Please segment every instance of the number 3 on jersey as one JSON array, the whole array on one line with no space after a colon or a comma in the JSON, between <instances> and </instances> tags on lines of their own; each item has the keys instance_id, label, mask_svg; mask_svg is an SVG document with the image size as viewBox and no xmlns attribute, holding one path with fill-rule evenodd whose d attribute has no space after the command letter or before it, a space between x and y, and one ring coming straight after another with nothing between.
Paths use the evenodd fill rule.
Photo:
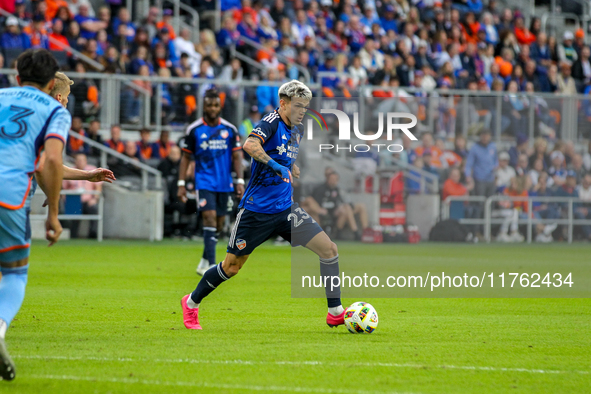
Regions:
<instances>
[{"instance_id":1,"label":"number 3 on jersey","mask_svg":"<svg viewBox=\"0 0 591 394\"><path fill-rule=\"evenodd\" d=\"M18 125L18 131L11 133L6 131L5 127L3 125L0 129L0 136L5 138L12 139L17 139L23 137L27 133L28 125L25 119L35 113L34 111L28 108L11 105L9 109L17 113L8 119L17 125Z\"/></svg>"}]
</instances>

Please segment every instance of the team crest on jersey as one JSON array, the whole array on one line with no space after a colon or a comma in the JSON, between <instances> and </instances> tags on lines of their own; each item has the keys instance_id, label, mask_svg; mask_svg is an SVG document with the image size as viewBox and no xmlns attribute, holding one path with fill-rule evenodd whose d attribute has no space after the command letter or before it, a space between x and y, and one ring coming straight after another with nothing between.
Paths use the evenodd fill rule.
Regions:
<instances>
[{"instance_id":1,"label":"team crest on jersey","mask_svg":"<svg viewBox=\"0 0 591 394\"><path fill-rule=\"evenodd\" d=\"M228 131L224 130L225 131L221 131L220 136L224 139L228 138L229 135Z\"/></svg>"},{"instance_id":2,"label":"team crest on jersey","mask_svg":"<svg viewBox=\"0 0 591 394\"><path fill-rule=\"evenodd\" d=\"M240 239L236 240L236 246L239 250L243 250L246 246L246 241L243 239Z\"/></svg>"},{"instance_id":3,"label":"team crest on jersey","mask_svg":"<svg viewBox=\"0 0 591 394\"><path fill-rule=\"evenodd\" d=\"M205 207L206 203L207 205L207 200L204 198L203 198L199 200L199 205L201 208Z\"/></svg>"}]
</instances>

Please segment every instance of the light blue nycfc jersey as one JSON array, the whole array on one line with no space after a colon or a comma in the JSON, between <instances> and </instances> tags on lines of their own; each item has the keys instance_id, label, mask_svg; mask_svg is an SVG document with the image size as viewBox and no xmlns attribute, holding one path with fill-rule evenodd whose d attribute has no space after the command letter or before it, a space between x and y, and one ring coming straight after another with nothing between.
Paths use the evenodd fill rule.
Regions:
<instances>
[{"instance_id":1,"label":"light blue nycfc jersey","mask_svg":"<svg viewBox=\"0 0 591 394\"><path fill-rule=\"evenodd\" d=\"M45 141L50 138L57 138L64 142L65 146L71 125L71 115L57 100L35 88L26 86L0 89L0 207L11 209L20 209L25 203L31 184L31 178L35 170L39 156L43 149Z\"/></svg>"}]
</instances>

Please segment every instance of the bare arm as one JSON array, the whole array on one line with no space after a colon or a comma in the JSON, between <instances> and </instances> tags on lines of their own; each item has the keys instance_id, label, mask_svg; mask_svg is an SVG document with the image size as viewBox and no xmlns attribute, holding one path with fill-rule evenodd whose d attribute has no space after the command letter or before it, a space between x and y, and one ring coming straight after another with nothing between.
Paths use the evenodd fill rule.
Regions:
<instances>
[{"instance_id":1,"label":"bare arm","mask_svg":"<svg viewBox=\"0 0 591 394\"><path fill-rule=\"evenodd\" d=\"M64 145L62 141L58 139L52 138L45 141L45 163L41 172L40 183L48 198L48 217L46 223L46 239L50 242L49 246L55 244L63 231L58 219L60 194L63 177L63 171L62 152Z\"/></svg>"},{"instance_id":2,"label":"bare arm","mask_svg":"<svg viewBox=\"0 0 591 394\"><path fill-rule=\"evenodd\" d=\"M236 194L238 198L241 198L244 192L243 170L242 163L243 155L241 149L236 149L238 150L233 151L232 155L233 167L237 178L242 180L242 183L239 183L236 188Z\"/></svg>"},{"instance_id":3,"label":"bare arm","mask_svg":"<svg viewBox=\"0 0 591 394\"><path fill-rule=\"evenodd\" d=\"M64 165L63 168L63 180L84 180L92 182L100 182L105 181L111 184L115 179L113 172L107 169L99 168L90 171L86 171L68 167Z\"/></svg>"},{"instance_id":4,"label":"bare arm","mask_svg":"<svg viewBox=\"0 0 591 394\"><path fill-rule=\"evenodd\" d=\"M245 152L249 154L253 159L262 163L267 164L271 159L266 153L263 148L260 140L256 137L248 137L245 143L243 148Z\"/></svg>"},{"instance_id":5,"label":"bare arm","mask_svg":"<svg viewBox=\"0 0 591 394\"><path fill-rule=\"evenodd\" d=\"M180 164L179 172L179 176L178 180L184 182L188 167L190 163L191 159L191 154L187 152L183 152ZM186 190L185 186L179 186L177 193L178 198L183 202L187 202L186 194Z\"/></svg>"}]
</instances>

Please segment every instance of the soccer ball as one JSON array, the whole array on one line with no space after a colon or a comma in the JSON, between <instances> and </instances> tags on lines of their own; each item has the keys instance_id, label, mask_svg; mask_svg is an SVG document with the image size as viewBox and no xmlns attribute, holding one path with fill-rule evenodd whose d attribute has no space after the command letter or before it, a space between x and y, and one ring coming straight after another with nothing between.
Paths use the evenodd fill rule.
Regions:
<instances>
[{"instance_id":1,"label":"soccer ball","mask_svg":"<svg viewBox=\"0 0 591 394\"><path fill-rule=\"evenodd\" d=\"M354 303L346 309L344 319L345 325L350 332L354 334L359 333L372 333L378 325L378 315L376 310L371 304L364 302L357 302Z\"/></svg>"}]
</instances>

